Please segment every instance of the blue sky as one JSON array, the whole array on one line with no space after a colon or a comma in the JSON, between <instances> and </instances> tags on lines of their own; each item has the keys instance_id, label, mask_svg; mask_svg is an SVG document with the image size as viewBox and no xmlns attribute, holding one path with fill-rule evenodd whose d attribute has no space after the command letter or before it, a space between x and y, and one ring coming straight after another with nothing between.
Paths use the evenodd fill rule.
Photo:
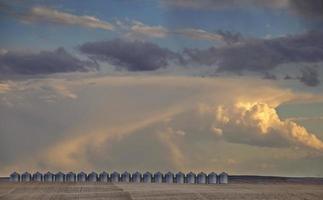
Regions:
<instances>
[{"instance_id":1,"label":"blue sky","mask_svg":"<svg viewBox=\"0 0 323 200\"><path fill-rule=\"evenodd\" d=\"M160 25L171 29L178 28L191 28L202 29L211 32L215 32L221 30L236 32L248 37L274 37L292 34L301 33L311 28L316 28L320 26L312 26L313 20L303 19L296 15L291 15L289 11L285 9L259 8L258 7L234 8L228 8L214 12L214 10L195 10L169 7L158 1L148 1L144 0L140 1L108 1L96 0L89 2L86 1L82 2L71 0L69 1L39 1L15 2L5 1L15 12L26 12L35 6L42 6L77 15L85 15L94 16L101 20L109 22L131 20L138 20L148 25L155 26ZM9 48L17 48L21 47L30 48L36 47L40 49L55 48L61 46L68 48L72 48L79 44L87 41L109 39L121 36L112 32L101 30L90 30L74 26L65 26L61 24L56 24L36 23L27 25L16 18L4 17L5 13L2 14L0 26L3 27L1 41L2 46ZM206 41L193 41L181 38L166 38L161 41L155 40L152 41L171 48L178 49L185 47L199 47L212 46L213 44Z\"/></svg>"}]
</instances>

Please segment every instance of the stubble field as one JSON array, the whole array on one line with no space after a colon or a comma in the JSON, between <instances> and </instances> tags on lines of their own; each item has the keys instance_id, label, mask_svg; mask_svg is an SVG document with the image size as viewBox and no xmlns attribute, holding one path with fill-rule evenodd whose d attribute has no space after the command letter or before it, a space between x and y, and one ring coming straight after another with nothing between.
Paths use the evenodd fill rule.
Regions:
<instances>
[{"instance_id":1,"label":"stubble field","mask_svg":"<svg viewBox=\"0 0 323 200\"><path fill-rule=\"evenodd\" d=\"M323 185L321 181L304 181L303 184L301 180L295 181L253 181L234 180L232 183L225 185L206 185L174 184L145 184L125 183L121 184L103 183L17 183L11 183L7 181L0 181L0 199L11 199L17 200L21 199L28 200L51 199L51 200L74 199L84 199L97 200L101 199L122 200L202 200L225 199L239 199L254 200L262 199L291 200L306 199L323 200Z\"/></svg>"}]
</instances>

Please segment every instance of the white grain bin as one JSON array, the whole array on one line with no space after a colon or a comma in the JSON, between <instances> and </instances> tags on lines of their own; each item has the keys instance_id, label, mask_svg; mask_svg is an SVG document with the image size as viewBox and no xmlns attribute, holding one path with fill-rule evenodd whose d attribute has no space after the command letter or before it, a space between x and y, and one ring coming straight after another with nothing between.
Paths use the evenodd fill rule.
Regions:
<instances>
[{"instance_id":1,"label":"white grain bin","mask_svg":"<svg viewBox=\"0 0 323 200\"><path fill-rule=\"evenodd\" d=\"M174 174L171 172L167 172L169 173L166 173L164 177L165 179L165 183L173 183L174 181Z\"/></svg>"},{"instance_id":2,"label":"white grain bin","mask_svg":"<svg viewBox=\"0 0 323 200\"><path fill-rule=\"evenodd\" d=\"M80 182L86 182L87 178L87 174L83 172L81 172L77 174L77 181Z\"/></svg>"},{"instance_id":3,"label":"white grain bin","mask_svg":"<svg viewBox=\"0 0 323 200\"><path fill-rule=\"evenodd\" d=\"M55 182L64 182L65 180L65 174L61 172L59 172L55 174Z\"/></svg>"},{"instance_id":4,"label":"white grain bin","mask_svg":"<svg viewBox=\"0 0 323 200\"><path fill-rule=\"evenodd\" d=\"M217 174L213 172L212 171L209 175L208 173L207 180L208 184L217 184Z\"/></svg>"},{"instance_id":5,"label":"white grain bin","mask_svg":"<svg viewBox=\"0 0 323 200\"><path fill-rule=\"evenodd\" d=\"M136 183L140 183L142 179L142 174L140 172L136 172L132 174L132 182Z\"/></svg>"},{"instance_id":6,"label":"white grain bin","mask_svg":"<svg viewBox=\"0 0 323 200\"><path fill-rule=\"evenodd\" d=\"M207 182L207 175L205 173L201 172L197 175L197 181L196 179L197 184L206 184Z\"/></svg>"},{"instance_id":7,"label":"white grain bin","mask_svg":"<svg viewBox=\"0 0 323 200\"><path fill-rule=\"evenodd\" d=\"M13 182L19 182L20 180L20 174L16 173L18 172L12 172L14 173L10 174L10 181Z\"/></svg>"},{"instance_id":8,"label":"white grain bin","mask_svg":"<svg viewBox=\"0 0 323 200\"><path fill-rule=\"evenodd\" d=\"M113 183L119 182L120 178L120 174L117 172L113 172L110 176L110 178L111 182L115 182Z\"/></svg>"},{"instance_id":9,"label":"white grain bin","mask_svg":"<svg viewBox=\"0 0 323 200\"><path fill-rule=\"evenodd\" d=\"M195 184L196 182L196 174L192 172L191 172L187 174L186 177L186 183L191 184Z\"/></svg>"},{"instance_id":10,"label":"white grain bin","mask_svg":"<svg viewBox=\"0 0 323 200\"><path fill-rule=\"evenodd\" d=\"M44 174L44 182L54 182L54 174L50 172L48 172Z\"/></svg>"},{"instance_id":11,"label":"white grain bin","mask_svg":"<svg viewBox=\"0 0 323 200\"><path fill-rule=\"evenodd\" d=\"M185 174L181 172L178 172L175 177L175 182L179 184L184 184L185 182Z\"/></svg>"},{"instance_id":12,"label":"white grain bin","mask_svg":"<svg viewBox=\"0 0 323 200\"><path fill-rule=\"evenodd\" d=\"M223 171L220 175L219 173L218 180L219 184L228 184L228 174L224 172Z\"/></svg>"},{"instance_id":13,"label":"white grain bin","mask_svg":"<svg viewBox=\"0 0 323 200\"><path fill-rule=\"evenodd\" d=\"M43 175L39 172L37 172L33 174L32 179L33 181L38 182L42 182L43 180Z\"/></svg>"},{"instance_id":14,"label":"white grain bin","mask_svg":"<svg viewBox=\"0 0 323 200\"><path fill-rule=\"evenodd\" d=\"M92 173L88 174L88 176L87 180L90 182L97 182L98 180L98 174L95 172L90 172Z\"/></svg>"},{"instance_id":15,"label":"white grain bin","mask_svg":"<svg viewBox=\"0 0 323 200\"><path fill-rule=\"evenodd\" d=\"M162 183L163 181L163 174L160 172L156 172L154 175L154 183Z\"/></svg>"},{"instance_id":16,"label":"white grain bin","mask_svg":"<svg viewBox=\"0 0 323 200\"><path fill-rule=\"evenodd\" d=\"M109 180L109 174L107 172L103 172L99 174L99 181L102 182L108 182Z\"/></svg>"},{"instance_id":17,"label":"white grain bin","mask_svg":"<svg viewBox=\"0 0 323 200\"><path fill-rule=\"evenodd\" d=\"M121 182L128 183L130 182L131 174L130 176L130 172L129 174L126 170L125 172L121 174Z\"/></svg>"},{"instance_id":18,"label":"white grain bin","mask_svg":"<svg viewBox=\"0 0 323 200\"><path fill-rule=\"evenodd\" d=\"M72 172L70 172L66 174L66 182L76 182L76 174Z\"/></svg>"},{"instance_id":19,"label":"white grain bin","mask_svg":"<svg viewBox=\"0 0 323 200\"><path fill-rule=\"evenodd\" d=\"M22 174L21 177L21 181L24 182L30 182L31 180L31 174L27 172L26 172Z\"/></svg>"},{"instance_id":20,"label":"white grain bin","mask_svg":"<svg viewBox=\"0 0 323 200\"><path fill-rule=\"evenodd\" d=\"M147 172L143 174L143 182L146 183L151 183L152 181L152 174L149 172Z\"/></svg>"}]
</instances>

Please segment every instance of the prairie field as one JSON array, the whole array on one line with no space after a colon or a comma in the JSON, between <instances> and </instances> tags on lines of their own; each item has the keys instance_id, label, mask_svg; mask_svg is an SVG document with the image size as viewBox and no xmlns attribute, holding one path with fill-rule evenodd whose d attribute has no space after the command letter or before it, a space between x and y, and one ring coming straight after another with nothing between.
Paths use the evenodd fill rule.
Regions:
<instances>
[{"instance_id":1,"label":"prairie field","mask_svg":"<svg viewBox=\"0 0 323 200\"><path fill-rule=\"evenodd\" d=\"M52 200L75 199L82 199L99 200L103 199L120 200L192 200L234 199L236 200L240 199L253 200L264 199L287 200L299 200L304 199L323 200L323 185L321 180L304 180L300 179L294 180L263 180L258 178L257 180L253 179L248 181L240 179L233 180L232 183L225 185L208 185L186 184L157 184L153 183L149 184L139 183L120 183L116 184L108 183L11 183L7 181L0 181L0 199L19 200L19 199L30 200L50 199Z\"/></svg>"}]
</instances>

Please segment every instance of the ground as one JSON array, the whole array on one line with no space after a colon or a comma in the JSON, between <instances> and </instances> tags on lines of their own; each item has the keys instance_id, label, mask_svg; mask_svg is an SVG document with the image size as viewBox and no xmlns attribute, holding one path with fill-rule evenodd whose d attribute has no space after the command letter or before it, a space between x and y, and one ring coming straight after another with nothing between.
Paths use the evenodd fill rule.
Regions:
<instances>
[{"instance_id":1,"label":"ground","mask_svg":"<svg viewBox=\"0 0 323 200\"><path fill-rule=\"evenodd\" d=\"M61 183L11 183L7 181L0 181L0 199L21 199L28 200L49 199L53 200L72 199L84 199L97 200L101 199L122 200L173 200L191 200L236 199L259 200L257 199L293 200L304 199L323 200L323 186L322 181L313 181L309 180L301 181L282 181L278 180L272 181L239 181L235 180L231 183L226 185L201 185L179 184L142 184L144 183L136 184L132 183L126 184L96 183Z\"/></svg>"}]
</instances>

